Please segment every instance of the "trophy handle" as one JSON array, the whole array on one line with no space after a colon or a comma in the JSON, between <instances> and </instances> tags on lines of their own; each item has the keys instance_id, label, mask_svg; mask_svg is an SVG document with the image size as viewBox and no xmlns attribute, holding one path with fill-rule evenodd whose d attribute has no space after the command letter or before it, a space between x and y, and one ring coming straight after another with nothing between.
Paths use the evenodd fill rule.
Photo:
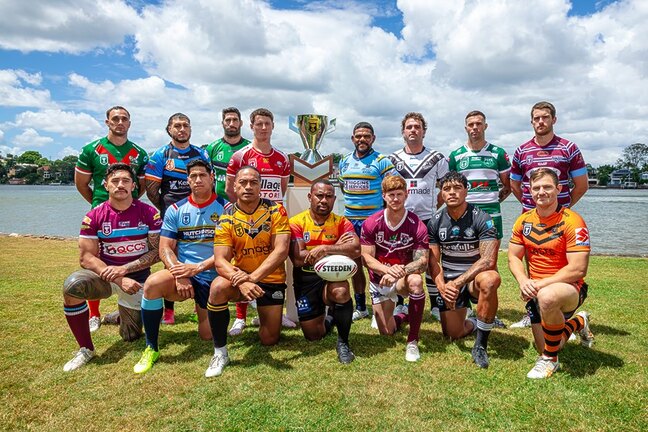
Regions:
<instances>
[{"instance_id":1,"label":"trophy handle","mask_svg":"<svg viewBox=\"0 0 648 432\"><path fill-rule=\"evenodd\" d=\"M329 122L329 126L327 128L325 132L325 134L328 134L336 130L336 119L334 118Z\"/></svg>"},{"instance_id":2,"label":"trophy handle","mask_svg":"<svg viewBox=\"0 0 648 432\"><path fill-rule=\"evenodd\" d=\"M297 123L297 117L295 116L289 116L288 122L289 124L289 129L299 134L301 132L300 131L296 123Z\"/></svg>"}]
</instances>

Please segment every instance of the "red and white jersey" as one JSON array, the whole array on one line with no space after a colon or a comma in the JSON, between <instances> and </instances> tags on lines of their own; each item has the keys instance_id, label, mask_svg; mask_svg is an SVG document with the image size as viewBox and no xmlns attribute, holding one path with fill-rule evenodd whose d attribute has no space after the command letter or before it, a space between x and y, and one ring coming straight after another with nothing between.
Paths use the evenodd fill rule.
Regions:
<instances>
[{"instance_id":1,"label":"red and white jersey","mask_svg":"<svg viewBox=\"0 0 648 432\"><path fill-rule=\"evenodd\" d=\"M281 188L281 182L283 178L289 178L290 174L290 167L289 160L285 153L273 148L269 154L262 153L255 149L251 143L234 153L227 167L227 176L234 176L242 166L251 166L257 169L261 175L261 197L283 204L283 192Z\"/></svg>"}]
</instances>

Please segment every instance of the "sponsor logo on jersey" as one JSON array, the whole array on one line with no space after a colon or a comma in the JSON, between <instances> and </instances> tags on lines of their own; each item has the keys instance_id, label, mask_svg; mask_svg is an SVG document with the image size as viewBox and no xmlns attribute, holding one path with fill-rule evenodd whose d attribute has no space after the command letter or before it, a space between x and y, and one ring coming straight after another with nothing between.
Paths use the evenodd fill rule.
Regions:
<instances>
[{"instance_id":1,"label":"sponsor logo on jersey","mask_svg":"<svg viewBox=\"0 0 648 432\"><path fill-rule=\"evenodd\" d=\"M147 224L143 222L139 222L138 225L137 229L139 230L143 230L148 231L148 226Z\"/></svg>"},{"instance_id":2,"label":"sponsor logo on jersey","mask_svg":"<svg viewBox=\"0 0 648 432\"><path fill-rule=\"evenodd\" d=\"M418 181L416 180L410 180L409 184L409 188L416 188L418 184Z\"/></svg>"},{"instance_id":3,"label":"sponsor logo on jersey","mask_svg":"<svg viewBox=\"0 0 648 432\"><path fill-rule=\"evenodd\" d=\"M267 192L276 192L280 190L281 188L280 180L276 179L262 178L261 181L260 185L260 189Z\"/></svg>"},{"instance_id":4,"label":"sponsor logo on jersey","mask_svg":"<svg viewBox=\"0 0 648 432\"><path fill-rule=\"evenodd\" d=\"M345 188L347 191L358 192L362 192L367 191L369 190L370 182L367 180L346 180L345 183Z\"/></svg>"},{"instance_id":5,"label":"sponsor logo on jersey","mask_svg":"<svg viewBox=\"0 0 648 432\"><path fill-rule=\"evenodd\" d=\"M484 165L488 167L493 167L497 164L496 163L495 159L491 158L485 158L484 160L483 158Z\"/></svg>"},{"instance_id":6,"label":"sponsor logo on jersey","mask_svg":"<svg viewBox=\"0 0 648 432\"><path fill-rule=\"evenodd\" d=\"M407 245L412 239L412 237L405 233L401 233L400 236L400 241L403 245Z\"/></svg>"},{"instance_id":7,"label":"sponsor logo on jersey","mask_svg":"<svg viewBox=\"0 0 648 432\"><path fill-rule=\"evenodd\" d=\"M82 221L83 224L89 224L87 225L91 224L92 221L90 217L89 216L85 216Z\"/></svg>"},{"instance_id":8,"label":"sponsor logo on jersey","mask_svg":"<svg viewBox=\"0 0 648 432\"><path fill-rule=\"evenodd\" d=\"M450 234L451 232L451 236L455 237L459 235L460 233L460 228L457 226L453 226L451 229Z\"/></svg>"},{"instance_id":9,"label":"sponsor logo on jersey","mask_svg":"<svg viewBox=\"0 0 648 432\"><path fill-rule=\"evenodd\" d=\"M475 233L472 227L469 227L465 229L464 234L466 238L474 238L474 235Z\"/></svg>"},{"instance_id":10,"label":"sponsor logo on jersey","mask_svg":"<svg viewBox=\"0 0 648 432\"><path fill-rule=\"evenodd\" d=\"M531 233L532 229L532 223L526 222L524 223L523 224L523 234L524 236L528 236Z\"/></svg>"},{"instance_id":11,"label":"sponsor logo on jersey","mask_svg":"<svg viewBox=\"0 0 648 432\"><path fill-rule=\"evenodd\" d=\"M190 223L190 213L183 213L182 215L181 222L182 224L187 225Z\"/></svg>"},{"instance_id":12,"label":"sponsor logo on jersey","mask_svg":"<svg viewBox=\"0 0 648 432\"><path fill-rule=\"evenodd\" d=\"M382 243L384 240L384 233L383 231L379 231L376 235L376 242L378 243Z\"/></svg>"},{"instance_id":13,"label":"sponsor logo on jersey","mask_svg":"<svg viewBox=\"0 0 648 432\"><path fill-rule=\"evenodd\" d=\"M311 236L310 232L305 232L303 236L304 242L307 243L310 241L311 237Z\"/></svg>"},{"instance_id":14,"label":"sponsor logo on jersey","mask_svg":"<svg viewBox=\"0 0 648 432\"><path fill-rule=\"evenodd\" d=\"M262 254L262 255L266 255L270 254L271 250L271 249L270 245L264 245L260 246L256 246L242 249L240 253L244 256Z\"/></svg>"},{"instance_id":15,"label":"sponsor logo on jersey","mask_svg":"<svg viewBox=\"0 0 648 432\"><path fill-rule=\"evenodd\" d=\"M486 223L486 228L489 229L494 227L494 224L492 220L487 220Z\"/></svg>"},{"instance_id":16,"label":"sponsor logo on jersey","mask_svg":"<svg viewBox=\"0 0 648 432\"><path fill-rule=\"evenodd\" d=\"M257 163L255 159L251 159L248 161L248 165L255 168L257 167Z\"/></svg>"},{"instance_id":17,"label":"sponsor logo on jersey","mask_svg":"<svg viewBox=\"0 0 648 432\"><path fill-rule=\"evenodd\" d=\"M245 232L242 226L243 225L237 224L234 226L235 235L238 237L243 237L245 234Z\"/></svg>"},{"instance_id":18,"label":"sponsor logo on jersey","mask_svg":"<svg viewBox=\"0 0 648 432\"><path fill-rule=\"evenodd\" d=\"M590 246L590 242L589 233L587 228L582 227L580 228L576 228L575 231L575 242L576 246Z\"/></svg>"},{"instance_id":19,"label":"sponsor logo on jersey","mask_svg":"<svg viewBox=\"0 0 648 432\"><path fill-rule=\"evenodd\" d=\"M525 160L526 164L532 164L533 162L533 155L527 155Z\"/></svg>"},{"instance_id":20,"label":"sponsor logo on jersey","mask_svg":"<svg viewBox=\"0 0 648 432\"><path fill-rule=\"evenodd\" d=\"M166 162L165 166L165 170L169 171L173 171L175 167L175 163L173 159L168 159Z\"/></svg>"},{"instance_id":21,"label":"sponsor logo on jersey","mask_svg":"<svg viewBox=\"0 0 648 432\"><path fill-rule=\"evenodd\" d=\"M154 216L153 215L153 219L154 221L160 219L161 217L160 212L156 212Z\"/></svg>"},{"instance_id":22,"label":"sponsor logo on jersey","mask_svg":"<svg viewBox=\"0 0 648 432\"><path fill-rule=\"evenodd\" d=\"M130 225L130 221L119 221L118 223L118 227L122 228L129 227Z\"/></svg>"},{"instance_id":23,"label":"sponsor logo on jersey","mask_svg":"<svg viewBox=\"0 0 648 432\"><path fill-rule=\"evenodd\" d=\"M140 256L148 251L147 243L145 239L129 241L122 242L112 243L103 243L104 253L109 256L119 256L123 257L134 256Z\"/></svg>"},{"instance_id":24,"label":"sponsor logo on jersey","mask_svg":"<svg viewBox=\"0 0 648 432\"><path fill-rule=\"evenodd\" d=\"M222 152L220 152L216 155L216 159L220 161L223 160L224 156L224 152L220 151Z\"/></svg>"},{"instance_id":25,"label":"sponsor logo on jersey","mask_svg":"<svg viewBox=\"0 0 648 432\"><path fill-rule=\"evenodd\" d=\"M431 189L429 188L412 188L408 190L408 194L418 195L427 194L431 194Z\"/></svg>"},{"instance_id":26,"label":"sponsor logo on jersey","mask_svg":"<svg viewBox=\"0 0 648 432\"><path fill-rule=\"evenodd\" d=\"M219 222L219 216L217 212L215 212L211 214L209 218L214 224L218 224Z\"/></svg>"},{"instance_id":27,"label":"sponsor logo on jersey","mask_svg":"<svg viewBox=\"0 0 648 432\"><path fill-rule=\"evenodd\" d=\"M468 168L469 162L468 158L463 158L459 163L459 168L463 170L467 168Z\"/></svg>"},{"instance_id":28,"label":"sponsor logo on jersey","mask_svg":"<svg viewBox=\"0 0 648 432\"><path fill-rule=\"evenodd\" d=\"M112 232L112 227L110 222L103 222L102 225L102 233L107 236L109 236Z\"/></svg>"},{"instance_id":29,"label":"sponsor logo on jersey","mask_svg":"<svg viewBox=\"0 0 648 432\"><path fill-rule=\"evenodd\" d=\"M109 159L107 154L103 154L99 155L99 160L100 164L104 165L108 165Z\"/></svg>"},{"instance_id":30,"label":"sponsor logo on jersey","mask_svg":"<svg viewBox=\"0 0 648 432\"><path fill-rule=\"evenodd\" d=\"M549 156L549 152L548 152L545 150L541 150L536 153L538 157L544 157Z\"/></svg>"},{"instance_id":31,"label":"sponsor logo on jersey","mask_svg":"<svg viewBox=\"0 0 648 432\"><path fill-rule=\"evenodd\" d=\"M445 241L447 237L447 229L445 228L440 228L439 231L439 237L441 241Z\"/></svg>"},{"instance_id":32,"label":"sponsor logo on jersey","mask_svg":"<svg viewBox=\"0 0 648 432\"><path fill-rule=\"evenodd\" d=\"M398 161L396 165L396 170L401 171L404 169L404 162L400 161Z\"/></svg>"}]
</instances>

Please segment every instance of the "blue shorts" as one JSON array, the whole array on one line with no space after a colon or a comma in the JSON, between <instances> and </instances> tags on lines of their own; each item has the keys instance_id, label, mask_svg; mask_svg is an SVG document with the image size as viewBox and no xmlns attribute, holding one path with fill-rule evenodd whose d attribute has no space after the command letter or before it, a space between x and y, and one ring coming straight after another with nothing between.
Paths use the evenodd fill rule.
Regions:
<instances>
[{"instance_id":1,"label":"blue shorts","mask_svg":"<svg viewBox=\"0 0 648 432\"><path fill-rule=\"evenodd\" d=\"M358 237L360 237L361 233L361 227L365 220L363 219L349 219L349 220L353 226L354 229Z\"/></svg>"},{"instance_id":2,"label":"blue shorts","mask_svg":"<svg viewBox=\"0 0 648 432\"><path fill-rule=\"evenodd\" d=\"M191 277L190 280L192 284L194 291L194 300L196 304L201 308L206 309L209 297L210 287L211 283L205 282L194 277Z\"/></svg>"}]
</instances>

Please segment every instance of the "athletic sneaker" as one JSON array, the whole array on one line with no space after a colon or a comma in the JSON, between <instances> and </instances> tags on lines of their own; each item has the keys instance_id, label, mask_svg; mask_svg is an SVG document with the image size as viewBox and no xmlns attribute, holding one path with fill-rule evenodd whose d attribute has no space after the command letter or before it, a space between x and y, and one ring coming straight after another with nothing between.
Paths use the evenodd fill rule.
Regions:
<instances>
[{"instance_id":1,"label":"athletic sneaker","mask_svg":"<svg viewBox=\"0 0 648 432\"><path fill-rule=\"evenodd\" d=\"M436 321L440 321L440 311L438 307L432 307L430 311L430 314Z\"/></svg>"},{"instance_id":2,"label":"athletic sneaker","mask_svg":"<svg viewBox=\"0 0 648 432\"><path fill-rule=\"evenodd\" d=\"M66 372L74 371L80 368L89 362L95 355L94 351L82 346L72 359L65 364L63 370Z\"/></svg>"},{"instance_id":3,"label":"athletic sneaker","mask_svg":"<svg viewBox=\"0 0 648 432\"><path fill-rule=\"evenodd\" d=\"M196 312L193 312L189 317L189 321L196 323L198 323L198 316Z\"/></svg>"},{"instance_id":4,"label":"athletic sneaker","mask_svg":"<svg viewBox=\"0 0 648 432\"><path fill-rule=\"evenodd\" d=\"M348 344L338 340L336 349L338 357L340 363L344 364L348 364L352 362L355 358L355 356L348 345Z\"/></svg>"},{"instance_id":5,"label":"athletic sneaker","mask_svg":"<svg viewBox=\"0 0 648 432\"><path fill-rule=\"evenodd\" d=\"M529 314L525 314L520 321L517 322L510 325L510 328L524 328L531 327L531 323Z\"/></svg>"},{"instance_id":6,"label":"athletic sneaker","mask_svg":"<svg viewBox=\"0 0 648 432\"><path fill-rule=\"evenodd\" d=\"M378 329L378 326L376 318L374 313L374 315L372 315L371 324L371 328L376 329Z\"/></svg>"},{"instance_id":7,"label":"athletic sneaker","mask_svg":"<svg viewBox=\"0 0 648 432\"><path fill-rule=\"evenodd\" d=\"M119 325L120 321L119 314L119 310L112 312L105 315L102 320L102 324L109 325Z\"/></svg>"},{"instance_id":8,"label":"athletic sneaker","mask_svg":"<svg viewBox=\"0 0 648 432\"><path fill-rule=\"evenodd\" d=\"M158 360L159 356L159 351L155 351L149 346L147 346L140 359L138 363L133 368L134 372L139 374L144 373L148 371L152 368L154 363Z\"/></svg>"},{"instance_id":9,"label":"athletic sneaker","mask_svg":"<svg viewBox=\"0 0 648 432\"><path fill-rule=\"evenodd\" d=\"M229 335L232 336L236 336L241 334L246 326L246 323L244 319L240 319L236 318L234 322L229 331Z\"/></svg>"},{"instance_id":10,"label":"athletic sneaker","mask_svg":"<svg viewBox=\"0 0 648 432\"><path fill-rule=\"evenodd\" d=\"M552 361L551 359L540 356L537 361L535 365L528 373L526 378L535 379L542 379L550 377L561 368L558 361Z\"/></svg>"},{"instance_id":11,"label":"athletic sneaker","mask_svg":"<svg viewBox=\"0 0 648 432\"><path fill-rule=\"evenodd\" d=\"M282 326L286 328L296 328L297 326L297 324L290 319L285 315L282 315Z\"/></svg>"},{"instance_id":12,"label":"athletic sneaker","mask_svg":"<svg viewBox=\"0 0 648 432\"><path fill-rule=\"evenodd\" d=\"M587 311L582 311L577 313L577 315L582 317L584 321L584 327L579 331L579 335L581 340L581 345L586 348L591 348L594 343L594 337L591 331L589 325L590 319L590 315Z\"/></svg>"},{"instance_id":13,"label":"athletic sneaker","mask_svg":"<svg viewBox=\"0 0 648 432\"><path fill-rule=\"evenodd\" d=\"M506 324L496 316L495 317L493 323L494 327L499 328L506 328Z\"/></svg>"},{"instance_id":14,"label":"athletic sneaker","mask_svg":"<svg viewBox=\"0 0 648 432\"><path fill-rule=\"evenodd\" d=\"M363 311L356 309L355 309L352 316L352 320L355 321L365 318L369 317L369 313L367 309L363 310Z\"/></svg>"},{"instance_id":15,"label":"athletic sneaker","mask_svg":"<svg viewBox=\"0 0 648 432\"><path fill-rule=\"evenodd\" d=\"M473 328L471 333L474 334L476 334L478 328L477 327L477 318L473 317L470 317L465 320L473 323Z\"/></svg>"},{"instance_id":16,"label":"athletic sneaker","mask_svg":"<svg viewBox=\"0 0 648 432\"><path fill-rule=\"evenodd\" d=\"M163 315L161 323L167 325L174 325L175 323L175 317L174 310L172 309L164 309Z\"/></svg>"},{"instance_id":17,"label":"athletic sneaker","mask_svg":"<svg viewBox=\"0 0 648 432\"><path fill-rule=\"evenodd\" d=\"M573 333L569 336L568 341L569 342L575 342L577 339L575 333Z\"/></svg>"},{"instance_id":18,"label":"athletic sneaker","mask_svg":"<svg viewBox=\"0 0 648 432\"><path fill-rule=\"evenodd\" d=\"M215 354L212 358L207 369L204 376L208 378L213 377L220 376L224 368L229 362L229 355Z\"/></svg>"},{"instance_id":19,"label":"athletic sneaker","mask_svg":"<svg viewBox=\"0 0 648 432\"><path fill-rule=\"evenodd\" d=\"M408 315L409 311L409 309L408 304L404 304L402 308L402 313L406 315Z\"/></svg>"},{"instance_id":20,"label":"athletic sneaker","mask_svg":"<svg viewBox=\"0 0 648 432\"><path fill-rule=\"evenodd\" d=\"M407 343L405 357L406 361L411 362L415 362L419 360L420 359L420 355L418 345L416 341L412 341Z\"/></svg>"},{"instance_id":21,"label":"athletic sneaker","mask_svg":"<svg viewBox=\"0 0 648 432\"><path fill-rule=\"evenodd\" d=\"M90 332L95 332L100 328L101 324L101 318L98 316L94 316L89 319L89 326Z\"/></svg>"},{"instance_id":22,"label":"athletic sneaker","mask_svg":"<svg viewBox=\"0 0 648 432\"><path fill-rule=\"evenodd\" d=\"M475 345L472 349L471 354L472 358L476 365L480 368L484 368L484 369L489 367L489 359L486 350L483 346L479 345Z\"/></svg>"},{"instance_id":23,"label":"athletic sneaker","mask_svg":"<svg viewBox=\"0 0 648 432\"><path fill-rule=\"evenodd\" d=\"M393 314L394 316L400 313L402 313L402 311L404 307L404 305L396 305L396 307L394 309Z\"/></svg>"},{"instance_id":24,"label":"athletic sneaker","mask_svg":"<svg viewBox=\"0 0 648 432\"><path fill-rule=\"evenodd\" d=\"M254 300L253 300L249 302L249 307L250 305L253 309L257 309L257 302L255 298Z\"/></svg>"},{"instance_id":25,"label":"athletic sneaker","mask_svg":"<svg viewBox=\"0 0 648 432\"><path fill-rule=\"evenodd\" d=\"M251 326L258 327L260 325L260 321L258 315L251 320Z\"/></svg>"}]
</instances>

